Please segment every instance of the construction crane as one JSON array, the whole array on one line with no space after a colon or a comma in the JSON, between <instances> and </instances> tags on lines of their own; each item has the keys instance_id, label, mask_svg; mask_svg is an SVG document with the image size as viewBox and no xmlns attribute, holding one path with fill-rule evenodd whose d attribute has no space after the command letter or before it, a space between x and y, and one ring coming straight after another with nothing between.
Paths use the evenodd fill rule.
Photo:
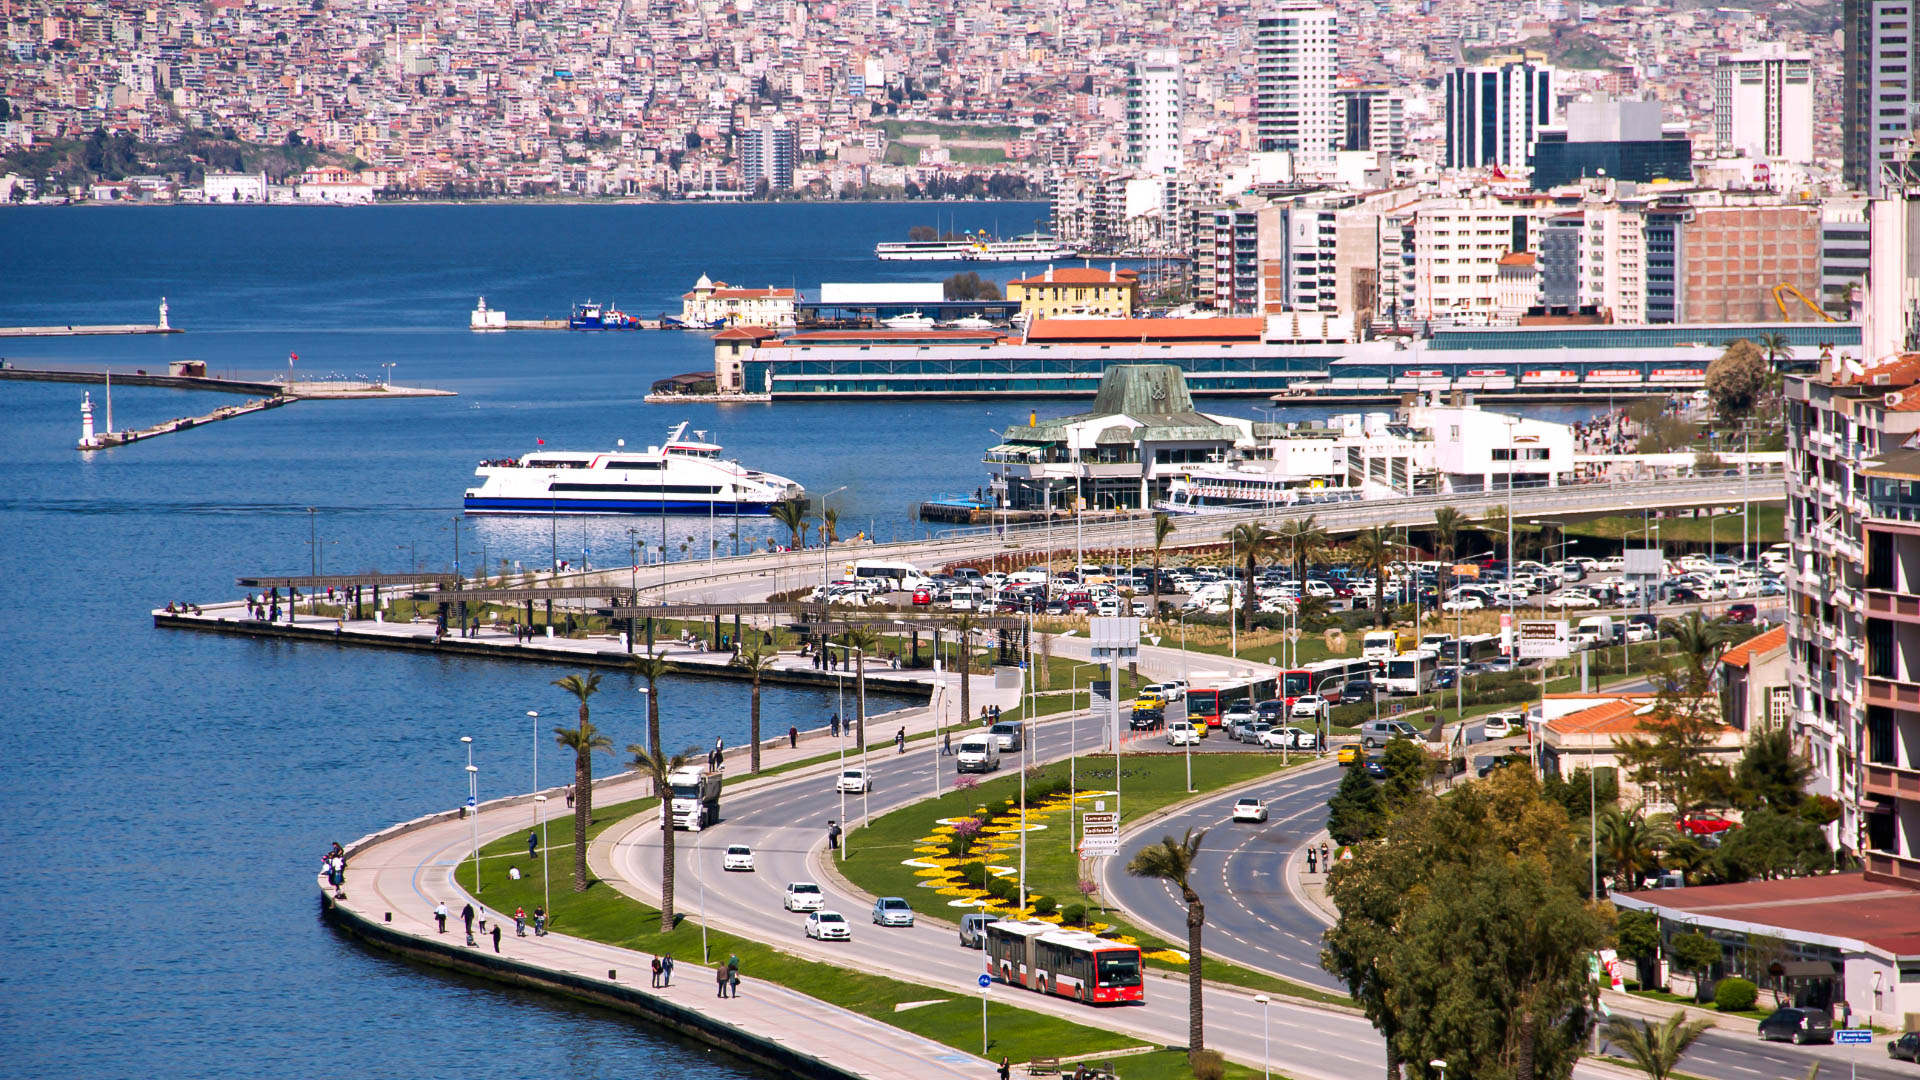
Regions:
<instances>
[{"instance_id":1,"label":"construction crane","mask_svg":"<svg viewBox=\"0 0 1920 1080\"><path fill-rule=\"evenodd\" d=\"M1827 322L1839 321L1823 310L1794 285L1790 283L1781 283L1772 288L1772 296L1781 314L1783 321L1790 322L1789 306L1783 293L1790 293L1797 298L1820 319Z\"/></svg>"}]
</instances>

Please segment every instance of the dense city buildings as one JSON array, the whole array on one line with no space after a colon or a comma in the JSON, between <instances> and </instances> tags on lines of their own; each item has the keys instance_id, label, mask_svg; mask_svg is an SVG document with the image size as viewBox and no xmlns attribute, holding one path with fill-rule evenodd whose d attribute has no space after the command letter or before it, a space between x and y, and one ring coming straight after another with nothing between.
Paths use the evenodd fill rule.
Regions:
<instances>
[{"instance_id":1,"label":"dense city buildings","mask_svg":"<svg viewBox=\"0 0 1920 1080\"><path fill-rule=\"evenodd\" d=\"M1913 106L1920 98L1916 93L1916 79L1920 79L1916 41L1920 43L1920 12L1906 0L1845 0L1843 7L1843 178L1847 186L1877 196L1882 192L1880 166L1907 151L1914 127Z\"/></svg>"},{"instance_id":2,"label":"dense city buildings","mask_svg":"<svg viewBox=\"0 0 1920 1080\"><path fill-rule=\"evenodd\" d=\"M1807 166L1813 162L1813 100L1811 55L1776 49L1733 54L1721 60L1715 71L1714 98L1714 140L1720 153L1729 155L1742 154L1756 158L1774 158Z\"/></svg>"},{"instance_id":3,"label":"dense city buildings","mask_svg":"<svg viewBox=\"0 0 1920 1080\"><path fill-rule=\"evenodd\" d=\"M1487 166L1521 167L1529 163L1541 128L1554 122L1553 74L1550 68L1518 59L1495 67L1458 67L1446 76L1446 151L1444 162L1449 168L1475 168Z\"/></svg>"},{"instance_id":4,"label":"dense city buildings","mask_svg":"<svg viewBox=\"0 0 1920 1080\"><path fill-rule=\"evenodd\" d=\"M1289 0L1262 14L1257 23L1255 85L1256 144L1261 152L1284 152L1292 154L1296 170L1320 173L1330 165L1337 135L1334 93L1338 54L1336 34L1337 13L1331 8Z\"/></svg>"}]
</instances>

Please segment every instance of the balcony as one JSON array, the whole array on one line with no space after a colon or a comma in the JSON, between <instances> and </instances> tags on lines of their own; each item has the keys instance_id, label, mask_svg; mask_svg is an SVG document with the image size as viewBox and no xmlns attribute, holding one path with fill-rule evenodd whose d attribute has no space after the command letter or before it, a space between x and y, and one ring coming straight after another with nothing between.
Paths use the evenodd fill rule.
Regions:
<instances>
[{"instance_id":1,"label":"balcony","mask_svg":"<svg viewBox=\"0 0 1920 1080\"><path fill-rule=\"evenodd\" d=\"M1878 589L1866 589L1865 593L1867 614L1872 617L1882 617L1909 623L1920 623L1920 597Z\"/></svg>"},{"instance_id":2,"label":"balcony","mask_svg":"<svg viewBox=\"0 0 1920 1080\"><path fill-rule=\"evenodd\" d=\"M1910 682L1870 676L1864 679L1865 703L1870 706L1877 705L1920 713L1920 685Z\"/></svg>"},{"instance_id":3,"label":"balcony","mask_svg":"<svg viewBox=\"0 0 1920 1080\"><path fill-rule=\"evenodd\" d=\"M1920 858L1898 855L1894 853L1880 850L1870 850L1862 853L1863 867L1867 880L1920 886Z\"/></svg>"},{"instance_id":4,"label":"balcony","mask_svg":"<svg viewBox=\"0 0 1920 1080\"><path fill-rule=\"evenodd\" d=\"M1920 801L1920 770L1880 764L1863 763L1863 791L1868 794L1892 799Z\"/></svg>"}]
</instances>

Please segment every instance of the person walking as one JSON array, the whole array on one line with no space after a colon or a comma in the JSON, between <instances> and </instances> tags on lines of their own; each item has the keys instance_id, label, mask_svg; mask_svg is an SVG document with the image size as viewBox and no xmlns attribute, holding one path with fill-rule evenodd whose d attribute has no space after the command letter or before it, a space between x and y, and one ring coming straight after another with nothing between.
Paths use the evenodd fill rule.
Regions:
<instances>
[{"instance_id":1,"label":"person walking","mask_svg":"<svg viewBox=\"0 0 1920 1080\"><path fill-rule=\"evenodd\" d=\"M1003 1054L1003 1058L998 1067L998 1074L999 1080L1010 1080L1011 1072L1010 1058Z\"/></svg>"},{"instance_id":2,"label":"person walking","mask_svg":"<svg viewBox=\"0 0 1920 1080\"><path fill-rule=\"evenodd\" d=\"M790 749L797 749L797 726L790 726L788 734Z\"/></svg>"},{"instance_id":3,"label":"person walking","mask_svg":"<svg viewBox=\"0 0 1920 1080\"><path fill-rule=\"evenodd\" d=\"M952 756L953 752L951 732L947 732L943 737L942 752L942 756Z\"/></svg>"},{"instance_id":4,"label":"person walking","mask_svg":"<svg viewBox=\"0 0 1920 1080\"><path fill-rule=\"evenodd\" d=\"M447 930L446 923L449 915L447 907L444 902L437 902L433 912L433 917L438 925L438 932L444 934Z\"/></svg>"},{"instance_id":5,"label":"person walking","mask_svg":"<svg viewBox=\"0 0 1920 1080\"><path fill-rule=\"evenodd\" d=\"M669 987L671 984L671 979L674 965L674 961L670 953L662 957L662 987Z\"/></svg>"},{"instance_id":6,"label":"person walking","mask_svg":"<svg viewBox=\"0 0 1920 1080\"><path fill-rule=\"evenodd\" d=\"M476 912L471 903L466 903L461 914L468 936L470 940L473 934Z\"/></svg>"},{"instance_id":7,"label":"person walking","mask_svg":"<svg viewBox=\"0 0 1920 1080\"><path fill-rule=\"evenodd\" d=\"M836 739L840 733L840 725L837 713L830 715L830 735Z\"/></svg>"},{"instance_id":8,"label":"person walking","mask_svg":"<svg viewBox=\"0 0 1920 1080\"><path fill-rule=\"evenodd\" d=\"M573 785L569 784L566 788L565 793L565 800L567 808L571 809L574 807L575 795Z\"/></svg>"},{"instance_id":9,"label":"person walking","mask_svg":"<svg viewBox=\"0 0 1920 1080\"><path fill-rule=\"evenodd\" d=\"M529 860L537 858L539 836L537 831L530 831L527 842Z\"/></svg>"},{"instance_id":10,"label":"person walking","mask_svg":"<svg viewBox=\"0 0 1920 1080\"><path fill-rule=\"evenodd\" d=\"M740 982L740 978L737 970L729 970L728 974L729 984L729 997L737 999Z\"/></svg>"},{"instance_id":11,"label":"person walking","mask_svg":"<svg viewBox=\"0 0 1920 1080\"><path fill-rule=\"evenodd\" d=\"M526 937L526 923L527 919L525 911L523 907L517 907L514 915L514 919L516 927L516 937Z\"/></svg>"},{"instance_id":12,"label":"person walking","mask_svg":"<svg viewBox=\"0 0 1920 1080\"><path fill-rule=\"evenodd\" d=\"M1317 850L1309 844L1306 854L1309 875L1317 872Z\"/></svg>"},{"instance_id":13,"label":"person walking","mask_svg":"<svg viewBox=\"0 0 1920 1080\"><path fill-rule=\"evenodd\" d=\"M502 929L497 920L496 921L491 931L494 949L497 954L501 952L501 947Z\"/></svg>"},{"instance_id":14,"label":"person walking","mask_svg":"<svg viewBox=\"0 0 1920 1080\"><path fill-rule=\"evenodd\" d=\"M657 989L661 984L662 963L660 956L656 955L651 958L651 980L650 985Z\"/></svg>"},{"instance_id":15,"label":"person walking","mask_svg":"<svg viewBox=\"0 0 1920 1080\"><path fill-rule=\"evenodd\" d=\"M1320 853L1322 865L1330 868L1330 848L1324 840L1320 845Z\"/></svg>"},{"instance_id":16,"label":"person walking","mask_svg":"<svg viewBox=\"0 0 1920 1080\"><path fill-rule=\"evenodd\" d=\"M838 850L841 832L840 828L835 820L830 819L828 826L828 832L829 850Z\"/></svg>"},{"instance_id":17,"label":"person walking","mask_svg":"<svg viewBox=\"0 0 1920 1080\"><path fill-rule=\"evenodd\" d=\"M723 967L716 969L716 985L717 989L716 996L722 998L727 997L728 981L728 971Z\"/></svg>"},{"instance_id":18,"label":"person walking","mask_svg":"<svg viewBox=\"0 0 1920 1080\"><path fill-rule=\"evenodd\" d=\"M894 740L897 754L904 754L905 750L906 736L904 725L897 730Z\"/></svg>"}]
</instances>

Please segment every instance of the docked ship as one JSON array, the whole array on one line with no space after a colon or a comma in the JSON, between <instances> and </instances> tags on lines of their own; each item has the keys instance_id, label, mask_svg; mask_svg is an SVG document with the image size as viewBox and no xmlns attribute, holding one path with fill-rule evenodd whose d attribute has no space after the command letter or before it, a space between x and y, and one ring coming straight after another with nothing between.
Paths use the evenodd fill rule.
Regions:
<instances>
[{"instance_id":1,"label":"docked ship","mask_svg":"<svg viewBox=\"0 0 1920 1080\"><path fill-rule=\"evenodd\" d=\"M983 237L928 241L889 242L876 244L875 257L883 261L967 261L990 262L1040 262L1074 257L1075 251L1050 235L1039 233L1030 233L1005 241Z\"/></svg>"},{"instance_id":2,"label":"docked ship","mask_svg":"<svg viewBox=\"0 0 1920 1080\"><path fill-rule=\"evenodd\" d=\"M568 330L622 330L639 328L640 320L619 310L612 304L603 305L590 300L575 305L568 320Z\"/></svg>"},{"instance_id":3,"label":"docked ship","mask_svg":"<svg viewBox=\"0 0 1920 1080\"><path fill-rule=\"evenodd\" d=\"M688 439L685 421L671 430L664 444L639 452L625 451L623 439L618 450L609 453L540 451L521 458L483 461L475 472L481 483L465 491L464 508L468 514L565 514L569 515L672 514L765 515L780 501L804 496L801 486L788 478L749 468L721 457L722 446L706 441L703 431Z\"/></svg>"}]
</instances>

